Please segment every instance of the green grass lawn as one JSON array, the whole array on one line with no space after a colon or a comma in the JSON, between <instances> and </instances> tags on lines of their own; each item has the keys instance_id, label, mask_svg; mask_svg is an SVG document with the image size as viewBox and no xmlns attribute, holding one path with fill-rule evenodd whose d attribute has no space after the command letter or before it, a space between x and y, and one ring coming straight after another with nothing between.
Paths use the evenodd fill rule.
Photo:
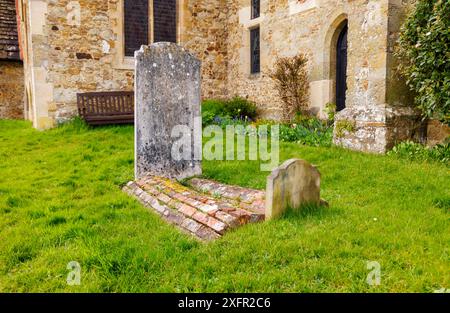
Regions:
<instances>
[{"instance_id":1,"label":"green grass lawn","mask_svg":"<svg viewBox=\"0 0 450 313\"><path fill-rule=\"evenodd\" d=\"M314 148L291 144L281 144L282 160L294 157L305 159L318 166L322 174L322 197L330 202L330 208L286 217L276 221L243 227L212 243L204 244L184 235L122 192L119 187L133 178L133 127L113 127L92 129L71 125L44 132L35 131L28 122L0 120L0 292L429 292L450 286L450 168L438 163L419 163L387 157L357 153L335 148ZM258 162L204 162L204 175L226 183L264 189L267 173L260 172ZM368 261L377 261L381 264L382 278L380 287L371 287L366 282ZM80 286L66 285L67 265L70 261L80 262L82 269Z\"/></svg>"}]
</instances>

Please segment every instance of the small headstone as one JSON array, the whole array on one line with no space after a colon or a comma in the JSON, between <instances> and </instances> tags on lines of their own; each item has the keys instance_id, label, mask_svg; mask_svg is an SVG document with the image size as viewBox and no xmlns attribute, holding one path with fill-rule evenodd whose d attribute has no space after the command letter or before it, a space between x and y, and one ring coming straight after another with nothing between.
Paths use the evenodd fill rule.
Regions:
<instances>
[{"instance_id":1,"label":"small headstone","mask_svg":"<svg viewBox=\"0 0 450 313\"><path fill-rule=\"evenodd\" d=\"M280 216L288 209L298 209L307 204L321 205L323 203L320 198L320 172L313 166L304 160L292 159L287 161L282 165L274 170L267 179L266 200L266 221Z\"/></svg>"},{"instance_id":2,"label":"small headstone","mask_svg":"<svg viewBox=\"0 0 450 313\"><path fill-rule=\"evenodd\" d=\"M202 138L201 131L201 62L185 49L175 44L163 42L145 46L135 53L136 63L136 82L135 91L136 95L135 124L135 174L136 180L148 174L157 175L174 179L182 179L202 174L201 163ZM179 153L184 154L184 158L174 157L173 152L180 143L180 137L184 138L184 151ZM174 138L174 132L180 125L186 127L183 136L178 132Z\"/></svg>"}]
</instances>

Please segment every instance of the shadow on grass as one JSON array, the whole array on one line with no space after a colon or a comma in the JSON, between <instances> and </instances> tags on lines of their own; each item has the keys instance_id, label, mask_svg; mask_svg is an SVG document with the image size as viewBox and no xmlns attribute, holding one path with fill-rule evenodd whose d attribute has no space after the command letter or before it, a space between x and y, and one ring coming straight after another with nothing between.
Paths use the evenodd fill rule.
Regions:
<instances>
[{"instance_id":1,"label":"shadow on grass","mask_svg":"<svg viewBox=\"0 0 450 313\"><path fill-rule=\"evenodd\" d=\"M433 202L434 206L441 209L446 213L450 213L450 198L441 198L437 199L434 199Z\"/></svg>"},{"instance_id":2,"label":"shadow on grass","mask_svg":"<svg viewBox=\"0 0 450 313\"><path fill-rule=\"evenodd\" d=\"M92 126L88 124L80 117L74 117L69 121L62 123L58 125L57 130L63 133L83 133L87 131L111 131L114 133L119 133L123 130L126 130L135 126L132 124L109 124Z\"/></svg>"},{"instance_id":3,"label":"shadow on grass","mask_svg":"<svg viewBox=\"0 0 450 313\"><path fill-rule=\"evenodd\" d=\"M291 220L300 220L313 218L316 219L321 219L338 216L342 214L344 210L332 207L331 208L323 205L311 204L307 204L297 208L288 208L286 212L281 216L282 219Z\"/></svg>"}]
</instances>

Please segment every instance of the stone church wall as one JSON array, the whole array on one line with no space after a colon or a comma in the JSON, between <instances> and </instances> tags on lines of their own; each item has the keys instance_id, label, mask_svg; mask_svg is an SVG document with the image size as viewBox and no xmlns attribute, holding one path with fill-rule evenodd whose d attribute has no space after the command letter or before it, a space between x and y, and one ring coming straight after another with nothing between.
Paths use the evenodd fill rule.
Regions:
<instances>
[{"instance_id":1,"label":"stone church wall","mask_svg":"<svg viewBox=\"0 0 450 313\"><path fill-rule=\"evenodd\" d=\"M24 99L23 70L23 66L21 62L5 61L0 61L0 119L23 119Z\"/></svg>"},{"instance_id":2,"label":"stone church wall","mask_svg":"<svg viewBox=\"0 0 450 313\"><path fill-rule=\"evenodd\" d=\"M20 49L19 49L15 1L13 0L0 0L0 119L19 119L23 118L24 100L23 75L23 66L20 60Z\"/></svg>"},{"instance_id":3,"label":"stone church wall","mask_svg":"<svg viewBox=\"0 0 450 313\"><path fill-rule=\"evenodd\" d=\"M336 127L348 129L340 136L335 136L335 143L351 149L381 153L400 140L420 137L421 126L417 122L418 113L411 109L412 98L395 71L396 62L393 49L401 23L411 3L404 0L261 0L261 16L251 20L251 0L178 0L177 42L195 54L202 62L202 98L225 98L237 95L256 102L263 117L279 119L283 116L283 107L269 74L278 58L304 53L308 56L310 92L309 97L311 111L326 119L324 108L328 102L336 102L336 50L337 38L347 20L348 26L348 52L346 109L338 113ZM25 71L29 117L39 129L49 128L76 115L76 94L80 92L124 90L132 90L134 85L134 58L124 57L123 0L25 0L27 15L23 19L22 31L28 35L23 39L26 50ZM261 73L250 75L250 30L260 26L261 40Z\"/></svg>"},{"instance_id":4,"label":"stone church wall","mask_svg":"<svg viewBox=\"0 0 450 313\"><path fill-rule=\"evenodd\" d=\"M22 41L27 50L25 61L25 71L28 100L28 116L37 129L47 129L67 120L77 114L76 101L76 93L99 91L119 91L134 90L134 59L124 57L123 44L123 0L24 0L23 4L27 16L20 16L24 21L22 30L25 35ZM225 24L227 15L225 2L220 0L179 0L179 9L178 42L188 48L203 61L203 96L210 98L222 98L226 96L226 33Z\"/></svg>"},{"instance_id":5,"label":"stone church wall","mask_svg":"<svg viewBox=\"0 0 450 313\"><path fill-rule=\"evenodd\" d=\"M334 0L295 0L261 1L261 17L254 20L250 20L250 1L242 0L231 0L229 6L229 23L228 52L229 56L228 87L230 93L236 92L257 102L267 117L280 117L283 105L278 96L268 75L279 57L289 57L303 52L309 57L310 87L310 105L321 117L325 117L323 110L326 103L335 101L335 47L337 40L336 36L343 21L347 19L349 28L348 41L348 83L347 106L374 107L386 103L385 95L386 81L389 0L356 0L352 1ZM260 74L250 76L249 30L259 25L261 31L261 60L262 70Z\"/></svg>"}]
</instances>

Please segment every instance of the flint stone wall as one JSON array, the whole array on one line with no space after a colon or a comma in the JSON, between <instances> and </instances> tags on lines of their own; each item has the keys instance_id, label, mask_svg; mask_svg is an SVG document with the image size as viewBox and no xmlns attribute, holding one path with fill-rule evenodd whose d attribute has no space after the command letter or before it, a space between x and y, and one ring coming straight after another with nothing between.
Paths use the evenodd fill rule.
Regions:
<instances>
[{"instance_id":1,"label":"flint stone wall","mask_svg":"<svg viewBox=\"0 0 450 313\"><path fill-rule=\"evenodd\" d=\"M23 78L24 80L23 71L23 64L20 62L4 61L0 61L0 119L24 119L24 89Z\"/></svg>"}]
</instances>

